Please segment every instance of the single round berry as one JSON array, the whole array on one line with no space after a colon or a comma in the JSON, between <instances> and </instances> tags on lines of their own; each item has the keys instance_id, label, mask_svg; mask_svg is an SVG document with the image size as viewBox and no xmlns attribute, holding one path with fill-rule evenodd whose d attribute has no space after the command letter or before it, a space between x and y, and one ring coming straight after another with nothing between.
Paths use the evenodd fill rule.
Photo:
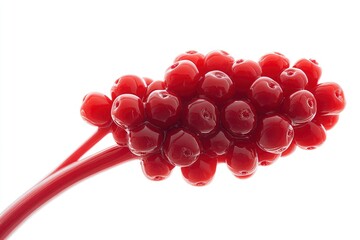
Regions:
<instances>
[{"instance_id":1,"label":"single round berry","mask_svg":"<svg viewBox=\"0 0 360 240\"><path fill-rule=\"evenodd\" d=\"M320 84L315 88L314 95L317 101L317 106L318 114L325 115L330 115L339 114L344 108L346 103L345 101L345 97L342 89L338 84L331 82L327 82L329 83L324 83Z\"/></svg>"},{"instance_id":2,"label":"single round berry","mask_svg":"<svg viewBox=\"0 0 360 240\"><path fill-rule=\"evenodd\" d=\"M145 106L147 116L147 120L155 125L163 128L167 128L174 125L178 120L180 116L181 110L181 105L179 99L174 95L169 93L165 90L154 90L148 97Z\"/></svg>"},{"instance_id":3,"label":"single round berry","mask_svg":"<svg viewBox=\"0 0 360 240\"><path fill-rule=\"evenodd\" d=\"M185 111L185 120L187 125L193 130L200 134L208 134L212 132L217 128L219 115L217 108L213 104L208 101L204 99L197 99L197 100L190 102Z\"/></svg>"},{"instance_id":4,"label":"single round berry","mask_svg":"<svg viewBox=\"0 0 360 240\"><path fill-rule=\"evenodd\" d=\"M182 129L174 129L167 132L167 133L163 148L165 155L172 164L182 167L189 166L195 162L198 158L201 152L200 143L196 136L192 133L186 130Z\"/></svg>"},{"instance_id":5,"label":"single round berry","mask_svg":"<svg viewBox=\"0 0 360 240\"><path fill-rule=\"evenodd\" d=\"M145 99L149 98L148 97L153 91L158 90L165 90L166 86L165 88L165 83L164 81L156 80L158 81L153 81L152 83L148 85L147 90L145 95Z\"/></svg>"},{"instance_id":6,"label":"single round berry","mask_svg":"<svg viewBox=\"0 0 360 240\"><path fill-rule=\"evenodd\" d=\"M289 146L285 151L281 153L281 157L284 157L288 156L295 151L297 146L295 141L293 140Z\"/></svg>"},{"instance_id":7,"label":"single round berry","mask_svg":"<svg viewBox=\"0 0 360 240\"><path fill-rule=\"evenodd\" d=\"M123 127L118 126L115 124L113 124L112 127L112 134L114 138L115 141L119 146L126 147L128 146L128 135L126 131Z\"/></svg>"},{"instance_id":8,"label":"single round berry","mask_svg":"<svg viewBox=\"0 0 360 240\"><path fill-rule=\"evenodd\" d=\"M216 103L220 103L230 98L234 95L234 85L232 81L228 75L223 72L216 70L209 72L205 74L204 78L200 81L198 91L201 96L205 96L212 100L218 102Z\"/></svg>"},{"instance_id":9,"label":"single round berry","mask_svg":"<svg viewBox=\"0 0 360 240\"><path fill-rule=\"evenodd\" d=\"M139 156L143 156L147 154L152 153L158 150L160 147L162 143L164 135L163 131L161 129L157 128L150 124L146 123L146 124L141 125L129 131L128 138L128 145L132 153Z\"/></svg>"},{"instance_id":10,"label":"single round berry","mask_svg":"<svg viewBox=\"0 0 360 240\"><path fill-rule=\"evenodd\" d=\"M196 88L200 77L199 71L194 63L188 60L182 60L175 63L168 68L165 74L165 84L168 91L175 94L177 96L187 98L194 96L196 92Z\"/></svg>"},{"instance_id":11,"label":"single round berry","mask_svg":"<svg viewBox=\"0 0 360 240\"><path fill-rule=\"evenodd\" d=\"M285 114L289 117L292 122L293 125L296 125L306 123L311 121L315 116L317 109L317 103L315 98L313 94L310 92L306 90L301 90L294 93L290 96L288 101L286 103L284 108Z\"/></svg>"},{"instance_id":12,"label":"single round berry","mask_svg":"<svg viewBox=\"0 0 360 240\"><path fill-rule=\"evenodd\" d=\"M257 142L258 146L263 150L271 153L278 154L284 152L288 148L292 141L294 137L294 132L293 128L289 122L285 118L278 115L273 115L264 118L261 122L259 130L259 136Z\"/></svg>"},{"instance_id":13,"label":"single round berry","mask_svg":"<svg viewBox=\"0 0 360 240\"><path fill-rule=\"evenodd\" d=\"M314 120L314 122L315 122L322 125L326 130L330 130L331 129L335 126L339 119L339 115L321 115L317 114Z\"/></svg>"},{"instance_id":14,"label":"single round berry","mask_svg":"<svg viewBox=\"0 0 360 240\"><path fill-rule=\"evenodd\" d=\"M316 148L323 144L326 139L326 135L325 128L321 125L314 122L309 122L309 123L295 127L294 129L295 133L295 135L294 139L297 145L302 148L307 150L311 150Z\"/></svg>"},{"instance_id":15,"label":"single round berry","mask_svg":"<svg viewBox=\"0 0 360 240\"><path fill-rule=\"evenodd\" d=\"M308 79L308 83L306 89L311 90L315 87L316 87L321 76L322 71L316 60L310 59L301 59L295 63L293 67L296 68L301 69L306 75Z\"/></svg>"},{"instance_id":16,"label":"single round berry","mask_svg":"<svg viewBox=\"0 0 360 240\"><path fill-rule=\"evenodd\" d=\"M212 179L215 174L217 165L217 159L215 158L211 158L205 155L200 155L198 159L191 165L187 167L183 167L182 166L181 171L186 181L190 184L196 186L203 186L209 183Z\"/></svg>"},{"instance_id":17,"label":"single round berry","mask_svg":"<svg viewBox=\"0 0 360 240\"><path fill-rule=\"evenodd\" d=\"M268 111L276 111L283 99L283 92L280 86L277 82L272 79L268 77L260 77L251 85L249 94L250 98L253 103L259 110L267 112Z\"/></svg>"},{"instance_id":18,"label":"single round berry","mask_svg":"<svg viewBox=\"0 0 360 240\"><path fill-rule=\"evenodd\" d=\"M163 157L164 156L160 153L157 153L146 156L145 155L142 159L141 164L144 175L151 180L158 181L166 179L170 174L175 165L170 164L167 159Z\"/></svg>"},{"instance_id":19,"label":"single round berry","mask_svg":"<svg viewBox=\"0 0 360 240\"><path fill-rule=\"evenodd\" d=\"M267 54L260 58L259 63L260 66L262 70L262 76L270 77L276 81L279 81L280 75L285 69L289 67L289 59L284 56L283 54L276 52L268 54Z\"/></svg>"},{"instance_id":20,"label":"single round berry","mask_svg":"<svg viewBox=\"0 0 360 240\"><path fill-rule=\"evenodd\" d=\"M130 129L137 126L137 125L142 124L145 120L145 116L143 103L141 99L137 96L132 94L122 94L115 99L113 103L111 111L112 117L114 121L117 125L125 128Z\"/></svg>"},{"instance_id":21,"label":"single round berry","mask_svg":"<svg viewBox=\"0 0 360 240\"><path fill-rule=\"evenodd\" d=\"M225 106L221 115L222 119L222 123L225 129L230 133L235 136L239 136L241 137L250 133L256 126L256 120L257 122L255 110L251 104L242 100L239 100L230 102L226 107Z\"/></svg>"},{"instance_id":22,"label":"single round berry","mask_svg":"<svg viewBox=\"0 0 360 240\"><path fill-rule=\"evenodd\" d=\"M260 77L262 72L261 69L260 65L256 62L251 60L245 60L242 59L235 61L232 67L232 72L231 77L235 85L236 89L236 91L240 93L244 93L248 92L249 89L253 82Z\"/></svg>"},{"instance_id":23,"label":"single round berry","mask_svg":"<svg viewBox=\"0 0 360 240\"><path fill-rule=\"evenodd\" d=\"M267 166L273 164L280 156L280 154L271 153L266 151L265 151L256 145L255 148L257 153L258 159L258 164L262 166Z\"/></svg>"},{"instance_id":24,"label":"single round berry","mask_svg":"<svg viewBox=\"0 0 360 240\"><path fill-rule=\"evenodd\" d=\"M122 94L133 94L137 96L142 99L145 96L147 84L143 78L133 75L125 75L116 80L114 84L111 89L111 96L113 100Z\"/></svg>"},{"instance_id":25,"label":"single round berry","mask_svg":"<svg viewBox=\"0 0 360 240\"><path fill-rule=\"evenodd\" d=\"M111 105L112 103L110 99L105 95L100 93L94 92L86 95L83 99L83 101L80 109L80 113L83 119L87 121L89 123L95 126L100 127L105 127L109 126L112 122L111 115Z\"/></svg>"},{"instance_id":26,"label":"single round berry","mask_svg":"<svg viewBox=\"0 0 360 240\"><path fill-rule=\"evenodd\" d=\"M218 51L213 51L208 53L205 57L204 64L204 68L205 72L208 72L213 70L217 70L227 73L225 74L230 74L231 72L232 66L234 62L234 58L231 56L225 51L221 50L216 50Z\"/></svg>"},{"instance_id":27,"label":"single round berry","mask_svg":"<svg viewBox=\"0 0 360 240\"><path fill-rule=\"evenodd\" d=\"M220 130L214 135L206 137L202 139L202 146L203 144L204 151L207 155L211 157L215 157L220 156L226 154L231 144L231 142L224 132Z\"/></svg>"},{"instance_id":28,"label":"single round berry","mask_svg":"<svg viewBox=\"0 0 360 240\"><path fill-rule=\"evenodd\" d=\"M150 78L146 77L143 77L144 80L146 84L146 86L149 86L153 81L154 83L154 80Z\"/></svg>"},{"instance_id":29,"label":"single round berry","mask_svg":"<svg viewBox=\"0 0 360 240\"><path fill-rule=\"evenodd\" d=\"M306 75L301 69L295 68L287 68L280 74L280 78L279 83L283 90L284 96L288 96L297 91L305 89L307 84L308 84L308 80Z\"/></svg>"},{"instance_id":30,"label":"single round berry","mask_svg":"<svg viewBox=\"0 0 360 240\"><path fill-rule=\"evenodd\" d=\"M204 62L205 56L197 51L191 50L189 51L188 51L179 55L176 57L174 62L176 62L182 60L188 60L194 63L201 74L202 73L204 72Z\"/></svg>"},{"instance_id":31,"label":"single round berry","mask_svg":"<svg viewBox=\"0 0 360 240\"><path fill-rule=\"evenodd\" d=\"M254 146L250 144L242 143L244 142L236 142L230 151L230 156L227 160L226 162L228 167L232 172L235 176L242 176L242 177L250 175L256 171L256 168L258 164L258 157Z\"/></svg>"}]
</instances>

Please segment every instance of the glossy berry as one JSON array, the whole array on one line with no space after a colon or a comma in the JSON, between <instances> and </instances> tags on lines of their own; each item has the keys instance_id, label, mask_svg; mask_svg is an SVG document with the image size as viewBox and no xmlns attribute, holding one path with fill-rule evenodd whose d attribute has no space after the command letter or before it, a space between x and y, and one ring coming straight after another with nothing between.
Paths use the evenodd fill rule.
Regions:
<instances>
[{"instance_id":1,"label":"glossy berry","mask_svg":"<svg viewBox=\"0 0 360 240\"><path fill-rule=\"evenodd\" d=\"M232 72L231 77L235 85L236 89L236 91L240 93L244 93L248 92L249 89L253 82L261 76L262 71L260 66L257 62L250 60L245 60L241 59L236 61L235 61L232 67Z\"/></svg>"},{"instance_id":2,"label":"glossy berry","mask_svg":"<svg viewBox=\"0 0 360 240\"><path fill-rule=\"evenodd\" d=\"M99 127L104 127L108 126L112 123L111 114L111 107L112 103L110 99L105 95L100 93L94 92L86 95L83 99L83 100L80 111L82 118L92 125Z\"/></svg>"},{"instance_id":3,"label":"glossy berry","mask_svg":"<svg viewBox=\"0 0 360 240\"><path fill-rule=\"evenodd\" d=\"M175 165L170 164L167 159L163 157L161 153L155 153L157 154L153 154L146 156L143 157L141 163L142 169L145 176L151 180L158 181L166 179L170 174Z\"/></svg>"},{"instance_id":4,"label":"glossy berry","mask_svg":"<svg viewBox=\"0 0 360 240\"><path fill-rule=\"evenodd\" d=\"M137 127L129 131L128 138L128 142L129 148L134 155L143 156L152 153L159 149L163 140L163 131L159 128L157 128L150 124L144 124L142 125Z\"/></svg>"},{"instance_id":5,"label":"glossy berry","mask_svg":"<svg viewBox=\"0 0 360 240\"><path fill-rule=\"evenodd\" d=\"M294 137L294 132L293 128L289 122L283 116L276 115L266 117L261 121L259 130L259 134L257 142L258 146L263 150L271 153L278 154L284 152L288 148L292 141Z\"/></svg>"},{"instance_id":6,"label":"glossy berry","mask_svg":"<svg viewBox=\"0 0 360 240\"><path fill-rule=\"evenodd\" d=\"M115 141L118 145L124 147L128 146L128 135L126 131L123 127L120 127L115 124L113 124L112 127L112 134Z\"/></svg>"},{"instance_id":7,"label":"glossy berry","mask_svg":"<svg viewBox=\"0 0 360 240\"><path fill-rule=\"evenodd\" d=\"M267 166L272 164L279 158L281 154L277 153L272 153L265 151L256 145L255 144L256 153L257 151L258 160L258 164L262 166Z\"/></svg>"},{"instance_id":8,"label":"glossy berry","mask_svg":"<svg viewBox=\"0 0 360 240\"><path fill-rule=\"evenodd\" d=\"M339 119L339 115L323 115L317 114L314 120L314 122L322 125L326 130L330 130L331 129L335 126Z\"/></svg>"},{"instance_id":9,"label":"glossy berry","mask_svg":"<svg viewBox=\"0 0 360 240\"><path fill-rule=\"evenodd\" d=\"M318 124L314 122L309 122L309 123L295 127L295 129L294 127L295 135L294 139L297 145L302 148L307 150L311 150L316 148L323 144L326 139L326 135L325 128L321 125Z\"/></svg>"},{"instance_id":10,"label":"glossy berry","mask_svg":"<svg viewBox=\"0 0 360 240\"><path fill-rule=\"evenodd\" d=\"M179 99L174 95L169 93L165 90L154 90L148 97L145 106L147 116L147 120L157 126L165 129L175 124L178 120L180 116L181 110L181 105Z\"/></svg>"},{"instance_id":11,"label":"glossy berry","mask_svg":"<svg viewBox=\"0 0 360 240\"><path fill-rule=\"evenodd\" d=\"M204 72L204 62L205 56L197 51L191 50L189 51L188 51L179 55L176 57L174 62L176 62L182 60L188 60L194 63L201 74L202 73Z\"/></svg>"},{"instance_id":12,"label":"glossy berry","mask_svg":"<svg viewBox=\"0 0 360 240\"><path fill-rule=\"evenodd\" d=\"M285 113L289 118L292 122L293 125L296 125L305 123L309 122L314 118L317 111L317 103L315 98L313 94L310 92L306 90L301 90L292 94L289 98L289 99L285 105L285 110L284 108Z\"/></svg>"},{"instance_id":13,"label":"glossy berry","mask_svg":"<svg viewBox=\"0 0 360 240\"><path fill-rule=\"evenodd\" d=\"M280 86L277 82L272 79L268 77L261 77L258 79L251 85L250 90L250 98L253 104L260 110L265 112L269 111L273 111L277 109L280 105L280 104L283 100L283 92Z\"/></svg>"},{"instance_id":14,"label":"glossy berry","mask_svg":"<svg viewBox=\"0 0 360 240\"><path fill-rule=\"evenodd\" d=\"M125 75L116 80L112 88L111 89L111 96L113 100L117 98L119 95L124 94L133 94L137 96L141 99L145 96L146 91L146 87L147 85L144 79L140 77L133 75Z\"/></svg>"},{"instance_id":15,"label":"glossy berry","mask_svg":"<svg viewBox=\"0 0 360 240\"><path fill-rule=\"evenodd\" d=\"M164 81L156 80L158 81L154 81L148 85L145 96L145 99L149 98L148 97L153 91L158 90L165 90L166 86L165 88L165 83Z\"/></svg>"},{"instance_id":16,"label":"glossy berry","mask_svg":"<svg viewBox=\"0 0 360 240\"><path fill-rule=\"evenodd\" d=\"M113 103L111 111L112 117L115 123L119 126L129 129L135 127L140 124L142 124L145 120L145 116L143 103L139 97L135 95L131 94L122 94L115 99Z\"/></svg>"},{"instance_id":17,"label":"glossy berry","mask_svg":"<svg viewBox=\"0 0 360 240\"><path fill-rule=\"evenodd\" d=\"M295 141L293 140L289 146L285 151L281 153L281 157L284 157L288 156L295 151L297 146Z\"/></svg>"},{"instance_id":18,"label":"glossy berry","mask_svg":"<svg viewBox=\"0 0 360 240\"><path fill-rule=\"evenodd\" d=\"M344 94L342 89L338 84L330 82L326 83L323 83L318 85L315 89L314 94L317 101L318 109L318 113L322 115L331 115L338 114L344 109L345 105L345 99Z\"/></svg>"},{"instance_id":19,"label":"glossy berry","mask_svg":"<svg viewBox=\"0 0 360 240\"><path fill-rule=\"evenodd\" d=\"M293 67L296 68L301 69L306 75L308 79L308 84L306 88L307 89L312 90L317 85L319 80L321 76L322 71L316 60L310 59L301 59L295 63Z\"/></svg>"},{"instance_id":20,"label":"glossy berry","mask_svg":"<svg viewBox=\"0 0 360 240\"><path fill-rule=\"evenodd\" d=\"M200 134L208 134L216 130L219 120L219 114L217 108L210 102L204 99L197 99L197 100L190 102L186 109L184 111L186 125L194 131Z\"/></svg>"},{"instance_id":21,"label":"glossy berry","mask_svg":"<svg viewBox=\"0 0 360 240\"><path fill-rule=\"evenodd\" d=\"M241 142L236 142L235 144L230 151L230 156L227 160L226 162L228 167L232 172L235 176L247 176L255 172L256 168L258 164L258 159L256 151L254 146L250 144L248 144Z\"/></svg>"},{"instance_id":22,"label":"glossy berry","mask_svg":"<svg viewBox=\"0 0 360 240\"><path fill-rule=\"evenodd\" d=\"M154 83L154 80L150 78L146 77L143 77L144 80L146 84L146 86L149 86L153 81Z\"/></svg>"},{"instance_id":23,"label":"glossy berry","mask_svg":"<svg viewBox=\"0 0 360 240\"><path fill-rule=\"evenodd\" d=\"M228 150L231 145L231 141L230 141L228 136L222 131L218 131L216 134L203 138L202 141L204 151L207 155L211 157L215 157L220 156L226 154Z\"/></svg>"},{"instance_id":24,"label":"glossy berry","mask_svg":"<svg viewBox=\"0 0 360 240\"><path fill-rule=\"evenodd\" d=\"M163 148L165 155L170 162L174 165L182 167L190 166L192 164L197 160L200 155L201 151L200 143L197 137L193 133L186 130L180 129L172 129L167 133Z\"/></svg>"},{"instance_id":25,"label":"glossy berry","mask_svg":"<svg viewBox=\"0 0 360 240\"><path fill-rule=\"evenodd\" d=\"M295 68L287 68L280 74L279 83L282 88L283 92L285 96L288 96L297 91L305 89L308 83L308 80L306 75L301 69Z\"/></svg>"},{"instance_id":26,"label":"glossy berry","mask_svg":"<svg viewBox=\"0 0 360 240\"><path fill-rule=\"evenodd\" d=\"M217 159L215 158L211 158L205 155L200 155L198 159L191 165L187 167L183 167L182 166L181 171L186 181L192 185L197 186L203 186L209 183L212 179L215 174L217 165Z\"/></svg>"},{"instance_id":27,"label":"glossy berry","mask_svg":"<svg viewBox=\"0 0 360 240\"><path fill-rule=\"evenodd\" d=\"M223 72L216 70L212 70L214 71L207 72L204 77L199 83L199 87L198 90L200 95L208 98L218 103L221 103L226 100L231 98L234 94L234 89L235 91L234 85L231 79L228 75Z\"/></svg>"},{"instance_id":28,"label":"glossy berry","mask_svg":"<svg viewBox=\"0 0 360 240\"><path fill-rule=\"evenodd\" d=\"M227 74L231 73L232 66L234 62L234 58L231 56L225 51L221 50L216 50L218 51L213 51L208 53L205 57L204 64L204 68L205 72L213 71L214 70L218 70L223 72Z\"/></svg>"},{"instance_id":29,"label":"glossy berry","mask_svg":"<svg viewBox=\"0 0 360 240\"><path fill-rule=\"evenodd\" d=\"M255 110L251 104L242 100L239 100L231 102L226 106L225 106L223 111L221 115L222 119L222 123L225 129L234 136L238 136L243 137L248 134L256 127L256 123L257 119Z\"/></svg>"},{"instance_id":30,"label":"glossy berry","mask_svg":"<svg viewBox=\"0 0 360 240\"><path fill-rule=\"evenodd\" d=\"M259 61L259 64L262 70L262 76L265 76L274 79L275 81L279 81L280 77L280 75L283 71L289 67L289 59L284 56L283 54L276 52L268 54L267 54L261 57Z\"/></svg>"},{"instance_id":31,"label":"glossy berry","mask_svg":"<svg viewBox=\"0 0 360 240\"><path fill-rule=\"evenodd\" d=\"M200 77L199 71L194 63L188 60L182 60L175 63L168 68L165 74L165 82L166 88L170 93L174 93L176 96L181 97L188 98L194 96L196 92L196 88Z\"/></svg>"}]
</instances>

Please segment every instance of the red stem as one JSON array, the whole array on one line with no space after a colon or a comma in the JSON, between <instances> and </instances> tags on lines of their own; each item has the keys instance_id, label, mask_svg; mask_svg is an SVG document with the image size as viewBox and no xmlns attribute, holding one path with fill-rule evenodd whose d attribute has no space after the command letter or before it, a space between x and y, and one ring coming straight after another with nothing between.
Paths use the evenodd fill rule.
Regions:
<instances>
[{"instance_id":1,"label":"red stem","mask_svg":"<svg viewBox=\"0 0 360 240\"><path fill-rule=\"evenodd\" d=\"M68 166L51 175L36 185L16 201L0 215L0 239L2 240L7 238L16 228L19 225L30 215L36 210L48 201L67 188L83 179L115 165L137 158L126 148L115 146L98 153L81 161L75 162Z\"/></svg>"}]
</instances>

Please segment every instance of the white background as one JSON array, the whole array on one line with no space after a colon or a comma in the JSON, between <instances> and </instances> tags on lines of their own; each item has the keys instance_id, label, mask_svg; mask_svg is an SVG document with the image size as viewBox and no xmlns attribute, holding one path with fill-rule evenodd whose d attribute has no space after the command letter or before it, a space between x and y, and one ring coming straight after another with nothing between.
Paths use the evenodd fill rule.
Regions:
<instances>
[{"instance_id":1,"label":"white background","mask_svg":"<svg viewBox=\"0 0 360 240\"><path fill-rule=\"evenodd\" d=\"M187 50L194 49L204 53L217 49L224 49L235 57L256 60L264 54L273 51L282 52L293 62L300 58L315 58L323 68L322 81L336 81L344 88L348 104L337 126L328 133L328 139L322 147L313 151L298 150L290 157L281 159L272 166L259 168L256 174L248 180L235 179L225 165L220 165L213 181L209 186L198 188L186 184L177 168L166 182L154 182L147 180L143 175L138 161L121 165L80 183L49 203L24 223L10 239L210 239L341 239L360 239L359 173L360 167L357 141L359 134L359 42L358 25L360 19L356 1L184 1L74 1L9 0L1 1L0 68L0 139L0 212L61 162L96 129L81 120L79 109L83 96L92 90L108 94L113 83L120 75L133 74L160 79L176 55ZM114 144L110 137L96 146L95 151Z\"/></svg>"}]
</instances>

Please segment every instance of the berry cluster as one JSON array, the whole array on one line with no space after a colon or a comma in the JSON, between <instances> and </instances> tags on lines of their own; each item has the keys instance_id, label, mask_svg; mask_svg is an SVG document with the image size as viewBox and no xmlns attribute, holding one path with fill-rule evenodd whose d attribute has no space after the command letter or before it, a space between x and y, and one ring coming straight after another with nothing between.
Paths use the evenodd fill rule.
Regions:
<instances>
[{"instance_id":1,"label":"berry cluster","mask_svg":"<svg viewBox=\"0 0 360 240\"><path fill-rule=\"evenodd\" d=\"M165 72L164 81L157 81L132 75L123 76L116 80L111 90L111 99L101 93L91 93L85 96L81 109L81 116L90 123L99 127L111 127L116 144L129 148L132 153L142 158L142 168L146 176L153 180L161 180L167 177L175 166L181 167L182 174L189 183L198 186L207 184L215 174L217 163L224 162L237 178L247 178L254 173L258 165L269 165L281 156L289 155L297 146L304 149L313 149L321 145L326 139L326 130L330 129L337 123L339 116L345 105L345 99L341 87L335 83L318 83L321 73L321 69L315 60L300 59L291 67L288 58L279 53L271 53L261 57L259 62L241 59L236 61L226 51L213 51L205 55L192 50L177 56L175 61Z\"/></svg>"}]
</instances>

